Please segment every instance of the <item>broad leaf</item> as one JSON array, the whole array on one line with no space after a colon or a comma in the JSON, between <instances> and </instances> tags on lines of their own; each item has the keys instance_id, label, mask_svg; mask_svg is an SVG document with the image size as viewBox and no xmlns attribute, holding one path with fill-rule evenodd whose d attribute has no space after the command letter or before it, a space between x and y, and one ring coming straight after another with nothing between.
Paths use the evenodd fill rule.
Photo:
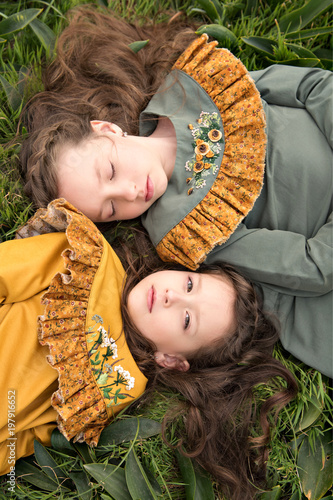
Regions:
<instances>
[{"instance_id":1,"label":"broad leaf","mask_svg":"<svg viewBox=\"0 0 333 500\"><path fill-rule=\"evenodd\" d=\"M134 418L119 420L111 424L102 431L98 444L98 448L102 447L100 446L116 445L134 440L138 431L138 438L143 439L161 433L161 424L153 420L144 418Z\"/></svg>"},{"instance_id":2,"label":"broad leaf","mask_svg":"<svg viewBox=\"0 0 333 500\"><path fill-rule=\"evenodd\" d=\"M27 9L10 16L0 22L0 34L1 36L16 32L22 29L26 26L35 18L42 12L42 9Z\"/></svg>"},{"instance_id":3,"label":"broad leaf","mask_svg":"<svg viewBox=\"0 0 333 500\"><path fill-rule=\"evenodd\" d=\"M295 58L285 60L281 60L271 59L267 56L267 60L271 62L272 64L276 64L289 65L299 67L313 67L317 66L320 61L316 58Z\"/></svg>"},{"instance_id":4,"label":"broad leaf","mask_svg":"<svg viewBox=\"0 0 333 500\"><path fill-rule=\"evenodd\" d=\"M311 449L309 438L305 438L300 448L297 463L300 480L304 494L308 500L318 500L332 487L333 481L332 456L333 452L332 437L331 431L326 431L323 436L319 436L315 439L314 446L314 450Z\"/></svg>"},{"instance_id":5,"label":"broad leaf","mask_svg":"<svg viewBox=\"0 0 333 500\"><path fill-rule=\"evenodd\" d=\"M140 461L137 456L133 448L128 455L126 462L125 471L126 480L129 491L133 500L138 500L142 499L147 500L154 500L158 498L155 493L154 489L147 476Z\"/></svg>"},{"instance_id":6,"label":"broad leaf","mask_svg":"<svg viewBox=\"0 0 333 500\"><path fill-rule=\"evenodd\" d=\"M331 33L333 32L333 26L328 26L330 27L322 27L299 31L287 33L285 36L286 41L287 40L302 40Z\"/></svg>"},{"instance_id":7,"label":"broad leaf","mask_svg":"<svg viewBox=\"0 0 333 500\"><path fill-rule=\"evenodd\" d=\"M197 2L200 6L205 12L209 19L213 22L215 22L219 20L222 13L222 10L218 9L220 10L220 15L217 9L217 5L211 0L197 0Z\"/></svg>"},{"instance_id":8,"label":"broad leaf","mask_svg":"<svg viewBox=\"0 0 333 500\"><path fill-rule=\"evenodd\" d=\"M303 430L305 429L314 423L322 412L323 408L323 404L314 393L313 393L307 407L304 412L301 420L298 425L297 431Z\"/></svg>"},{"instance_id":9,"label":"broad leaf","mask_svg":"<svg viewBox=\"0 0 333 500\"><path fill-rule=\"evenodd\" d=\"M77 456L77 452L73 445L64 436L58 429L59 428L55 428L52 433L51 436L51 445L55 450L68 455L71 456Z\"/></svg>"},{"instance_id":10,"label":"broad leaf","mask_svg":"<svg viewBox=\"0 0 333 500\"><path fill-rule=\"evenodd\" d=\"M37 468L23 460L21 460L16 463L15 468L16 476L21 477L27 482L45 491L54 492L60 489L59 485L38 468ZM60 487L62 491L70 491L66 488Z\"/></svg>"},{"instance_id":11,"label":"broad leaf","mask_svg":"<svg viewBox=\"0 0 333 500\"><path fill-rule=\"evenodd\" d=\"M34 442L34 451L36 460L43 472L53 480L59 484L62 484L68 477L58 465L55 461L51 455L43 445L36 440Z\"/></svg>"},{"instance_id":12,"label":"broad leaf","mask_svg":"<svg viewBox=\"0 0 333 500\"><path fill-rule=\"evenodd\" d=\"M129 43L129 47L133 50L134 53L140 52L139 51L149 43L149 40L145 40L143 41L137 41L130 44Z\"/></svg>"},{"instance_id":13,"label":"broad leaf","mask_svg":"<svg viewBox=\"0 0 333 500\"><path fill-rule=\"evenodd\" d=\"M280 486L276 486L270 491L265 492L258 498L261 500L279 500L281 496L282 491Z\"/></svg>"},{"instance_id":14,"label":"broad leaf","mask_svg":"<svg viewBox=\"0 0 333 500\"><path fill-rule=\"evenodd\" d=\"M39 39L42 44L46 50L53 51L55 46L56 36L52 30L43 22L38 19L34 19L30 24L30 26Z\"/></svg>"},{"instance_id":15,"label":"broad leaf","mask_svg":"<svg viewBox=\"0 0 333 500\"><path fill-rule=\"evenodd\" d=\"M242 37L242 40L248 45L252 47L256 50L263 53L271 55L274 55L274 47L277 47L277 43L274 41L270 39L262 37L252 36L254 37Z\"/></svg>"},{"instance_id":16,"label":"broad leaf","mask_svg":"<svg viewBox=\"0 0 333 500\"><path fill-rule=\"evenodd\" d=\"M93 489L89 481L87 474L83 470L79 470L77 471L73 471L69 473L69 476L75 484L80 500L92 500L93 498Z\"/></svg>"},{"instance_id":17,"label":"broad leaf","mask_svg":"<svg viewBox=\"0 0 333 500\"><path fill-rule=\"evenodd\" d=\"M116 500L133 500L128 490L126 482L125 473L124 469L110 464L105 465L101 464L91 464L87 465L84 465L84 467L93 478Z\"/></svg>"},{"instance_id":18,"label":"broad leaf","mask_svg":"<svg viewBox=\"0 0 333 500\"><path fill-rule=\"evenodd\" d=\"M332 0L311 0L302 7L282 17L279 22L279 26L281 31L296 31L301 29L311 22L317 16L331 6L332 6Z\"/></svg>"},{"instance_id":19,"label":"broad leaf","mask_svg":"<svg viewBox=\"0 0 333 500\"><path fill-rule=\"evenodd\" d=\"M239 43L235 34L225 27L217 24L211 24L209 25L204 25L199 28L196 32L197 34L201 34L205 33L215 39L219 42L220 46L228 46L228 49L232 45Z\"/></svg>"},{"instance_id":20,"label":"broad leaf","mask_svg":"<svg viewBox=\"0 0 333 500\"><path fill-rule=\"evenodd\" d=\"M17 111L20 106L22 102L22 98L19 92L1 75L0 76L0 82L4 88L9 106L11 107L13 111Z\"/></svg>"},{"instance_id":21,"label":"broad leaf","mask_svg":"<svg viewBox=\"0 0 333 500\"><path fill-rule=\"evenodd\" d=\"M202 469L202 472L196 471L190 458L183 456L177 449L176 455L177 459L185 486L185 492L187 500L214 500L215 497L212 484L207 475L206 475Z\"/></svg>"}]
</instances>

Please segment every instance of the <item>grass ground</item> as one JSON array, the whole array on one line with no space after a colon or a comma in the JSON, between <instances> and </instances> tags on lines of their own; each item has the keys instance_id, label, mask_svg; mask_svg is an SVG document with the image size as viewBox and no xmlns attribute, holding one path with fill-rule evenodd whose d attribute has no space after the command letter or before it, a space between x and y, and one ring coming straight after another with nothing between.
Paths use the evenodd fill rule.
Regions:
<instances>
[{"instance_id":1,"label":"grass ground","mask_svg":"<svg viewBox=\"0 0 333 500\"><path fill-rule=\"evenodd\" d=\"M332 68L332 1L268 0L227 1L223 4L218 0L157 1L151 0L96 0L89 2L114 10L128 19L148 17L157 21L165 18L175 11L182 10L199 18L206 30L213 30L221 45L229 47L251 70L260 69L275 62ZM100 471L101 464L125 462L134 477L148 485L141 463L154 474L161 489L161 499L202 498L223 498L215 484L211 494L211 481L206 482L198 477L190 462L185 463L189 476L182 475L175 452L166 446L144 418L160 421L176 395L157 393L152 403L138 407L134 412L143 429L146 424L148 438L135 440L129 429L129 413L121 416L128 442L122 445L116 444L98 452L92 451L83 445L66 445L58 434L54 436L53 451L38 447L33 461L24 461L17 470L31 475L17 479L15 491L9 492L6 476L0 483L0 498L17 498L46 499L50 497L63 498L119 498ZM24 196L16 162L22 131L19 125L19 115L26 100L41 87L39 72L40 63L51 59L56 34L66 25L65 13L71 8L84 2L79 0L23 1L17 2L0 2L0 39L0 239L4 241L13 237L16 229L32 215L32 209L28 199ZM329 389L330 381L318 372L298 362L278 345L274 353L295 375L299 382L300 390L298 397L281 412L272 440L268 469L268 492L257 496L264 500L283 499L301 500L307 498L314 500L328 496L332 481L330 433L332 413L332 403ZM203 485L200 493L195 497L182 485L187 476ZM258 387L257 398L259 403L274 387ZM170 428L170 442L176 442L176 428ZM55 476L48 472L61 463L61 468ZM149 496L140 495L143 500L157 496L157 490ZM35 463L49 466L43 472ZM68 477L59 487L59 477ZM20 11L19 19L9 17ZM296 12L301 8L301 18ZM135 498L134 492L127 498ZM105 489L100 485L103 479Z\"/></svg>"}]
</instances>

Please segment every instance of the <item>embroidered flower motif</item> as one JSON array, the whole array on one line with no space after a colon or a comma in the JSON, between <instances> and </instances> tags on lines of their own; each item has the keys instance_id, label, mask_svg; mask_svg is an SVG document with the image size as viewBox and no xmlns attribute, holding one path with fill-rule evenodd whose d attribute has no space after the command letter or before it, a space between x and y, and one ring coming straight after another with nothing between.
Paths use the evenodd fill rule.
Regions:
<instances>
[{"instance_id":1,"label":"embroidered flower motif","mask_svg":"<svg viewBox=\"0 0 333 500\"><path fill-rule=\"evenodd\" d=\"M208 134L209 139L213 142L215 142L221 139L222 135L221 131L220 131L216 129L212 129Z\"/></svg>"},{"instance_id":2,"label":"embroidered flower motif","mask_svg":"<svg viewBox=\"0 0 333 500\"><path fill-rule=\"evenodd\" d=\"M95 315L91 318L95 323L95 325L100 324L96 331L93 326L89 327L87 334L89 346L88 351L93 374L105 400L107 400L107 406L119 404L122 400L132 396L131 394L125 393L121 386L125 386L126 391L133 389L135 384L135 378L119 364L120 359L118 357L117 343L110 335L110 331L108 331L102 326L103 322L103 318L99 315ZM111 358L115 360L111 363Z\"/></svg>"},{"instance_id":3,"label":"embroidered flower motif","mask_svg":"<svg viewBox=\"0 0 333 500\"><path fill-rule=\"evenodd\" d=\"M193 145L194 152L191 160L187 161L185 165L186 170L194 174L186 179L186 183L192 185L188 190L188 195L192 195L194 188L203 188L206 184L205 177L211 174L216 175L219 165L215 162L221 150L222 133L219 129L220 125L217 112L210 113L202 111L197 122L197 126L190 124L188 126L191 131L194 140Z\"/></svg>"}]
</instances>

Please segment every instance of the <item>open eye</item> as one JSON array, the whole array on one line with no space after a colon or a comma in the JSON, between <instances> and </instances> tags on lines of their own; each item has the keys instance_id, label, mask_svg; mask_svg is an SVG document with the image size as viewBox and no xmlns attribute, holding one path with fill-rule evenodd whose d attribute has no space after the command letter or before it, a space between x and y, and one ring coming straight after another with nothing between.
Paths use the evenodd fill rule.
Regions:
<instances>
[{"instance_id":1,"label":"open eye","mask_svg":"<svg viewBox=\"0 0 333 500\"><path fill-rule=\"evenodd\" d=\"M189 327L190 323L190 316L188 312L186 310L185 317L184 326L184 330L185 330Z\"/></svg>"},{"instance_id":2,"label":"open eye","mask_svg":"<svg viewBox=\"0 0 333 500\"><path fill-rule=\"evenodd\" d=\"M187 293L191 292L193 288L193 283L191 278L189 277L188 276L187 287Z\"/></svg>"},{"instance_id":3,"label":"open eye","mask_svg":"<svg viewBox=\"0 0 333 500\"><path fill-rule=\"evenodd\" d=\"M115 169L113 163L110 162L111 172L110 180L112 180L115 174Z\"/></svg>"}]
</instances>

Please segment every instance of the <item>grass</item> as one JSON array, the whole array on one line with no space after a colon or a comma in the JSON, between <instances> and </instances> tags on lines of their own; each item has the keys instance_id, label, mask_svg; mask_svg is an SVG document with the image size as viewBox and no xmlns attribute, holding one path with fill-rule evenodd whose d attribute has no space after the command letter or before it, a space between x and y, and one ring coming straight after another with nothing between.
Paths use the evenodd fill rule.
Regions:
<instances>
[{"instance_id":1,"label":"grass","mask_svg":"<svg viewBox=\"0 0 333 500\"><path fill-rule=\"evenodd\" d=\"M260 69L274 62L289 61L295 64L309 64L331 69L332 35L328 33L316 34L314 30L332 25L332 13L329 7L310 21L304 28L313 30L312 35L294 43L306 51L302 56L295 56L286 34L279 31L279 23L282 17L292 13L304 4L303 0L250 0L243 2L243 9L237 0L225 2L224 11L217 20L205 13L206 1L146 0L97 0L88 2L110 8L129 20L149 18L157 22L167 18L175 11L182 10L196 16L202 24L218 23L233 32L237 40L229 48L239 57L250 70ZM268 485L272 492L258 497L268 500L275 498L298 500L310 498L303 493L305 481L302 477L302 469L309 467L308 474L317 486L327 475L323 464L331 452L324 442L323 437L332 426L332 404L329 380L318 372L298 362L277 344L275 354L295 375L299 383L299 395L281 412L272 437L271 450L268 466ZM5 241L14 237L15 230L27 221L33 212L30 202L24 195L17 165L20 141L25 132L19 125L19 115L26 100L42 87L40 80L40 64L48 61L53 53L45 47L45 43L28 27L5 36L5 42L0 43L0 98L1 102L0 115L0 240ZM134 449L142 464L153 473L161 487L163 499L181 499L187 497L174 451L165 445L159 434L149 438L135 441ZM44 9L39 18L57 35L66 24L65 13L71 8L84 2L80 0L23 1L17 2L0 2L2 18L29 8ZM103 463L121 460L128 455L132 444L110 446L107 457L99 456L85 448L77 446L71 456L55 447L50 452L52 457L68 474L73 469L83 472L85 463ZM6 489L6 477L0 483L0 498L28 499L67 498L89 498L78 494L75 488L64 493L59 489L49 491L18 478L15 493L9 495ZM165 392L157 393L149 404L142 404L130 413L140 418L151 418L160 422L176 396ZM271 55L243 41L252 37L264 37L276 43ZM101 499L111 498L93 478L89 476L92 498ZM274 386L258 387L256 397L258 404L274 390ZM314 464L303 460L307 445L313 454L318 450L322 453ZM321 498L330 494L324 488L330 489L330 474L320 493L311 498ZM175 444L177 440L177 429L173 426L169 431L170 441ZM214 483L215 498L223 498L218 488ZM129 412L125 412L121 418L127 420ZM246 9L250 9L250 15L245 15ZM212 4L219 5L218 0L214 0ZM27 74L31 75L28 80L23 77Z\"/></svg>"}]
</instances>

